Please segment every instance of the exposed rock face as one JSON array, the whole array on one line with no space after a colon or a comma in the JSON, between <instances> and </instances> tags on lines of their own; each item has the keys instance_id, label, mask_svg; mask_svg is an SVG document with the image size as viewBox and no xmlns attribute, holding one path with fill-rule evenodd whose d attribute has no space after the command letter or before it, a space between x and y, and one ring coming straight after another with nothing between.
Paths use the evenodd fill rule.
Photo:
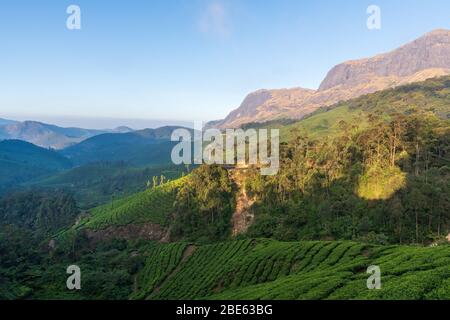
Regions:
<instances>
[{"instance_id":1,"label":"exposed rock face","mask_svg":"<svg viewBox=\"0 0 450 320\"><path fill-rule=\"evenodd\" d=\"M255 202L255 199L251 199L248 195L246 190L245 181L245 171L238 168L231 170L230 174L233 181L237 186L239 188L239 192L237 194L236 205L236 209L233 214L231 222L232 224L232 236L235 237L246 232L253 222L254 220L254 215L251 211L251 208Z\"/></svg>"},{"instance_id":2,"label":"exposed rock face","mask_svg":"<svg viewBox=\"0 0 450 320\"><path fill-rule=\"evenodd\" d=\"M409 83L421 81L431 78L450 74L450 30L436 30L396 50L370 58L346 62L336 66L329 72L317 91L299 88L274 90L261 90L248 95L239 108L232 112L226 119L209 124L211 126L223 129L228 128L235 128L251 122L262 122L284 118L290 118L299 119L321 107L332 105L340 101L351 99L366 94Z\"/></svg>"},{"instance_id":3,"label":"exposed rock face","mask_svg":"<svg viewBox=\"0 0 450 320\"><path fill-rule=\"evenodd\" d=\"M230 114L225 120L210 124L209 126L223 128L236 128L243 124L253 122L257 119L261 122L280 118L290 117L290 115L298 110L298 105L301 104L314 94L314 90L298 88L291 89L265 90L260 90L250 94L246 97L239 108L232 112Z\"/></svg>"},{"instance_id":4,"label":"exposed rock face","mask_svg":"<svg viewBox=\"0 0 450 320\"><path fill-rule=\"evenodd\" d=\"M421 71L428 69L450 69L450 31L444 30L436 30L390 53L382 54L372 58L346 62L335 67L330 71L325 79L320 86L319 91L330 89L337 86L352 87L371 82L375 78L391 78L400 82L400 78L405 78L410 77Z\"/></svg>"}]
</instances>

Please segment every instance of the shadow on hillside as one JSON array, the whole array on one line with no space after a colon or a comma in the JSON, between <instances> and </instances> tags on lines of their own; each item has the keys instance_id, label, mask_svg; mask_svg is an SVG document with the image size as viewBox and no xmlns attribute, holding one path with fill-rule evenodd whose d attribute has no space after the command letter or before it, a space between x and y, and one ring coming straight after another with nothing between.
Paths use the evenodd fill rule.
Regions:
<instances>
[{"instance_id":1,"label":"shadow on hillside","mask_svg":"<svg viewBox=\"0 0 450 320\"><path fill-rule=\"evenodd\" d=\"M409 243L428 244L444 239L450 233L450 202L448 196L450 192L450 162L448 150L450 135L446 131L437 137L441 144L431 146L422 160L416 161L415 156L402 158L391 167L365 169L356 161L344 171L343 175L326 186L317 182L310 194L300 197L293 194L280 204L276 202L277 193L269 194L266 200L255 203L253 210L256 216L255 224L249 229L249 236L273 237L284 241L307 240L355 240L381 244L405 244ZM321 176L315 180L323 181L325 177ZM285 177L280 175L276 178L280 181Z\"/></svg>"}]
</instances>

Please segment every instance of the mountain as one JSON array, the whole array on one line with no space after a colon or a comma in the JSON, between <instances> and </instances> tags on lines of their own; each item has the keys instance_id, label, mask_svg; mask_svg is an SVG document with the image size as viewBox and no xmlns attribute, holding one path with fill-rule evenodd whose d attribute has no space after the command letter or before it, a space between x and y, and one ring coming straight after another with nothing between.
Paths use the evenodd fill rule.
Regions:
<instances>
[{"instance_id":1,"label":"mountain","mask_svg":"<svg viewBox=\"0 0 450 320\"><path fill-rule=\"evenodd\" d=\"M290 117L289 115L298 112L298 106L315 96L315 90L297 88L291 89L261 90L251 93L245 98L240 107L232 112L223 120L208 123L206 127L231 128L238 127L246 123L261 122L283 118ZM305 106L304 110L305 114L314 111L314 107Z\"/></svg>"},{"instance_id":2,"label":"mountain","mask_svg":"<svg viewBox=\"0 0 450 320\"><path fill-rule=\"evenodd\" d=\"M450 74L450 30L435 30L414 41L403 46L393 51L370 58L345 62L336 66L329 71L318 90L312 90L299 88L272 90L260 90L248 95L238 109L232 112L223 120L210 123L206 127L229 128L239 127L244 124L254 122L264 122L284 118L300 119L320 108L367 94L401 85L425 80L431 78Z\"/></svg>"},{"instance_id":3,"label":"mountain","mask_svg":"<svg viewBox=\"0 0 450 320\"><path fill-rule=\"evenodd\" d=\"M126 126L120 126L118 127L113 130L112 131L116 133L126 133L134 131L135 130Z\"/></svg>"},{"instance_id":4,"label":"mountain","mask_svg":"<svg viewBox=\"0 0 450 320\"><path fill-rule=\"evenodd\" d=\"M11 120L0 118L0 126L12 124L17 123L17 121Z\"/></svg>"},{"instance_id":5,"label":"mountain","mask_svg":"<svg viewBox=\"0 0 450 320\"><path fill-rule=\"evenodd\" d=\"M45 148L62 149L80 142L91 137L108 132L129 132L133 130L126 127L121 127L111 130L97 130L77 128L64 128L49 124L33 121L18 122L6 120L0 120L0 139L14 139L23 140Z\"/></svg>"},{"instance_id":6,"label":"mountain","mask_svg":"<svg viewBox=\"0 0 450 320\"><path fill-rule=\"evenodd\" d=\"M179 127L166 126L158 129L147 129L125 133L112 133L102 134L88 139L76 145L67 148L61 151L61 154L69 158L75 165L79 165L102 161L110 161L112 162L123 161L130 165L137 166L141 166L153 164L166 164L171 162L170 158L172 149L175 143L170 141L171 133Z\"/></svg>"},{"instance_id":7,"label":"mountain","mask_svg":"<svg viewBox=\"0 0 450 320\"><path fill-rule=\"evenodd\" d=\"M171 178L179 176L176 170L169 170L167 165L172 166L171 158L171 152L175 142L170 141L171 132L178 127L166 127L129 132L130 128L120 127L113 130L125 133L102 133L98 130L89 130L77 128L61 128L56 126L27 121L27 122L8 125L2 128L27 128L18 134L22 139L46 141L73 142L93 134L98 134L79 143L58 151L40 147L20 139L7 139L0 142L0 193L11 190L17 187L35 187L75 189L76 196L82 195L84 199L76 198L83 204L97 204L109 198L110 193L122 192L138 191L145 187L147 181L154 176L164 175ZM152 166L148 170L134 168ZM78 166L72 170L66 171L74 166Z\"/></svg>"},{"instance_id":8,"label":"mountain","mask_svg":"<svg viewBox=\"0 0 450 320\"><path fill-rule=\"evenodd\" d=\"M30 180L36 178L51 174L71 167L71 163L68 159L53 151L39 147L27 142L19 140L5 140L0 142L0 191L13 187L19 184Z\"/></svg>"}]
</instances>

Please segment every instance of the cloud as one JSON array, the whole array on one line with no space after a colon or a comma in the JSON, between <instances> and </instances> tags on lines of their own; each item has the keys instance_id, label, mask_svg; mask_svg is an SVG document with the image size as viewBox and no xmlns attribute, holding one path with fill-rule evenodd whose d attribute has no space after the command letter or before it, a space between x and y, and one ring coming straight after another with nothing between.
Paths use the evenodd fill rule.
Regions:
<instances>
[{"instance_id":1,"label":"cloud","mask_svg":"<svg viewBox=\"0 0 450 320\"><path fill-rule=\"evenodd\" d=\"M230 29L228 21L228 15L225 6L222 1L216 0L211 0L208 4L204 13L199 22L199 28L201 32L209 34L217 35L223 37L227 37L230 33Z\"/></svg>"}]
</instances>

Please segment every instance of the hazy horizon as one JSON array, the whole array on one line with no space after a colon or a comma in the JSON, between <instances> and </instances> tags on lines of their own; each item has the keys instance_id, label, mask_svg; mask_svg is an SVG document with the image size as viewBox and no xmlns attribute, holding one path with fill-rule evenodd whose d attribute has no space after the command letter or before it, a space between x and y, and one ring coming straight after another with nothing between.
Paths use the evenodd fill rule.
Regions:
<instances>
[{"instance_id":1,"label":"hazy horizon","mask_svg":"<svg viewBox=\"0 0 450 320\"><path fill-rule=\"evenodd\" d=\"M86 129L94 129L98 130L109 129L114 129L121 126L125 126L135 130L146 129L148 128L153 129L168 126L174 126L193 127L193 121L174 120L166 119L142 119L120 118L96 117L57 116L33 115L32 116L0 114L0 119L2 119L22 122L25 121L34 121L66 128L70 127L74 127Z\"/></svg>"}]
</instances>

